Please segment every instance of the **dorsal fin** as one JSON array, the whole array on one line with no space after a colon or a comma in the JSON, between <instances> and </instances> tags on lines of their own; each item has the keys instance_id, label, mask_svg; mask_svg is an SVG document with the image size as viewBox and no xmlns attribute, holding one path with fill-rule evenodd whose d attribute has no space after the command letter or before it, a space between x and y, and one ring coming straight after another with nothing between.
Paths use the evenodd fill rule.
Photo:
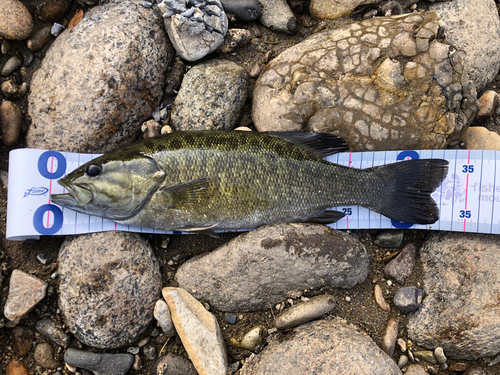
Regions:
<instances>
[{"instance_id":1,"label":"dorsal fin","mask_svg":"<svg viewBox=\"0 0 500 375\"><path fill-rule=\"evenodd\" d=\"M339 152L343 152L349 150L349 146L345 140L330 133L322 132L313 132L291 131L285 131L281 132L269 132L269 135L275 137L285 140L296 145L304 148L314 153L322 158Z\"/></svg>"}]
</instances>

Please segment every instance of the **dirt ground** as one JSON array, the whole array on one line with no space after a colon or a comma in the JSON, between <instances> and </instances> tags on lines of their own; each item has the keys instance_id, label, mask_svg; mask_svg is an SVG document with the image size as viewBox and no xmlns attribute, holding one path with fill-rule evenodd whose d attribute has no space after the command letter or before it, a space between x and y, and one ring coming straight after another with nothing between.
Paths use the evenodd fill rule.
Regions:
<instances>
[{"instance_id":1,"label":"dirt ground","mask_svg":"<svg viewBox=\"0 0 500 375\"><path fill-rule=\"evenodd\" d=\"M373 245L373 239L381 231L373 230L356 230L351 232L365 244L370 256L370 273L365 281L353 288L346 290L329 288L307 291L303 296L308 297L327 292L335 297L337 305L330 315L341 317L361 328L380 346L386 322L391 315L399 321L399 337L408 338L405 328L407 318L393 306L390 312L383 311L376 304L373 295L374 282L380 284L386 293L386 301L391 301L395 291L400 287L395 283L389 286L384 275L384 266L408 243L413 243L419 249L430 233L426 231L406 230L402 245L397 249L383 249ZM6 199L6 188L0 185L0 287L0 307L2 311L7 297L10 273L16 268L43 279L49 286L48 296L20 323L35 331L35 322L44 317L49 317L60 324L69 333L58 310L57 301L58 279L53 280L50 276L57 268L58 250L64 238L55 236L42 237L37 241L14 242L5 240ZM334 27L362 16L336 21L315 21L308 15L309 1L296 1L294 9L298 18L299 30L295 36L271 32L258 23L231 23L230 28L258 29L262 36L231 54L217 56L217 52L196 63L219 57L239 63L249 71L257 63L262 67L286 48L299 42L308 36L323 29ZM191 257L211 251L233 238L237 234L222 234L218 240L201 235L180 235L174 236L144 235L145 239L151 244L160 263L164 286L174 285L173 277L178 266ZM235 325L226 324L224 318L227 312L211 311L216 315L227 343L231 337L241 336L254 326L261 324L271 329L277 311L271 306L266 311L255 313L235 313L239 318ZM158 354L175 353L186 355L178 338L167 340L162 334L150 339ZM12 340L9 327L0 328L0 373L14 356L12 349ZM17 144L11 147L0 146L0 170L6 172L8 168L8 151L24 146L24 137L29 126L29 119L25 118L21 135ZM230 363L243 360L252 353L228 345ZM50 371L36 368L33 349L22 360L33 374L51 373ZM404 285L423 285L422 265L418 260L416 269ZM500 134L500 115L477 124ZM147 373L152 374L153 360L147 360L142 354L143 368L140 372L132 370L130 374ZM241 124L251 127L250 104L249 100L245 108ZM29 68L32 72L39 64L50 43L44 49L36 54L36 58ZM500 91L500 74L488 88ZM95 350L86 347L73 338L71 346L87 350ZM153 322L141 338L149 337L157 325ZM272 333L274 340L286 337L287 331ZM26 114L26 99L15 101ZM45 266L36 257L41 252L48 260ZM500 365L488 368L494 374L500 374ZM475 363L485 365L493 358L485 358ZM70 19L79 7L75 5L66 19ZM417 9L426 9L427 3L420 1ZM16 42L17 47L26 49L26 42ZM58 360L62 360L63 351L59 350L56 354ZM4 64L6 56L0 54L0 65ZM438 374L451 374L455 372L439 370ZM397 349L393 357L397 360L401 352ZM122 348L111 352L124 352L126 348ZM8 323L4 317L0 326ZM188 63L187 68L196 64ZM37 342L43 337L36 337ZM62 373L69 373L65 368Z\"/></svg>"}]
</instances>

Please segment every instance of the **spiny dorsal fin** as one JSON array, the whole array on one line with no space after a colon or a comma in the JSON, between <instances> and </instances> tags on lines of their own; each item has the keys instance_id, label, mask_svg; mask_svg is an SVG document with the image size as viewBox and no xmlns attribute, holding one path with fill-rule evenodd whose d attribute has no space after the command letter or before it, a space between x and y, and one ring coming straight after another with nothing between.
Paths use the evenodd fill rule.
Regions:
<instances>
[{"instance_id":1,"label":"spiny dorsal fin","mask_svg":"<svg viewBox=\"0 0 500 375\"><path fill-rule=\"evenodd\" d=\"M314 153L322 158L339 152L344 152L349 150L349 146L345 140L330 133L322 132L313 132L291 131L286 131L282 132L269 132L269 135L275 137L285 140L296 145L304 148Z\"/></svg>"}]
</instances>

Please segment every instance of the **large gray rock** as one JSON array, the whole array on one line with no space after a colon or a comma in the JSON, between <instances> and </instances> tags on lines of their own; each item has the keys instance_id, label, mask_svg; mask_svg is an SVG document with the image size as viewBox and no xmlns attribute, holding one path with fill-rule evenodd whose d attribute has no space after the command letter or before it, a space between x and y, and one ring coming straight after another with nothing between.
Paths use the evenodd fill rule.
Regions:
<instances>
[{"instance_id":1,"label":"large gray rock","mask_svg":"<svg viewBox=\"0 0 500 375\"><path fill-rule=\"evenodd\" d=\"M32 124L27 135L26 142L27 147L78 152L107 152L135 140L140 130L140 124L149 116L160 101L165 80L165 71L174 53L162 26L154 17L152 11L143 7L141 0L112 1L90 9L72 31L65 30L55 41L47 52L39 68L34 74L28 99Z\"/></svg>"},{"instance_id":2,"label":"large gray rock","mask_svg":"<svg viewBox=\"0 0 500 375\"><path fill-rule=\"evenodd\" d=\"M429 8L436 12L446 24L446 40L460 51L464 52L465 68L470 78L476 85L478 91L482 92L490 82L492 82L500 67L500 20L495 0L454 0L435 4Z\"/></svg>"},{"instance_id":3,"label":"large gray rock","mask_svg":"<svg viewBox=\"0 0 500 375\"><path fill-rule=\"evenodd\" d=\"M356 239L344 233L319 224L280 224L262 227L254 231L243 234L210 253L190 260L180 267L175 277L181 287L187 290L197 298L208 302L217 309L223 311L257 311L268 307L284 300L289 296L308 288L317 288L327 285L344 288L349 288L363 281L368 274L369 258L363 245Z\"/></svg>"},{"instance_id":4,"label":"large gray rock","mask_svg":"<svg viewBox=\"0 0 500 375\"><path fill-rule=\"evenodd\" d=\"M234 128L240 116L247 97L249 81L248 75L243 67L233 62L224 60L213 60L209 62L200 64L190 69L184 77L181 87L173 105L171 118L172 124L177 130L230 130Z\"/></svg>"},{"instance_id":5,"label":"large gray rock","mask_svg":"<svg viewBox=\"0 0 500 375\"><path fill-rule=\"evenodd\" d=\"M498 300L500 293L500 242L497 235L450 233L438 233L428 240L420 250L420 257L423 262L425 291L427 295L420 309L409 317L408 328L409 338L418 345L431 349L441 346L447 357L470 360L495 355L500 351L500 304Z\"/></svg>"},{"instance_id":6,"label":"large gray rock","mask_svg":"<svg viewBox=\"0 0 500 375\"><path fill-rule=\"evenodd\" d=\"M303 325L295 329L291 336L282 342L274 341L257 356L251 356L245 363L239 375L273 375L290 374L341 375L361 374L380 375L402 375L398 365L374 343L368 336L339 318L331 321L317 321Z\"/></svg>"},{"instance_id":7,"label":"large gray rock","mask_svg":"<svg viewBox=\"0 0 500 375\"><path fill-rule=\"evenodd\" d=\"M61 247L58 260L60 277L59 292L59 306L70 330L80 341L89 346L105 349L116 348L133 342L146 329L153 317L154 306L159 297L161 288L161 277L158 263L150 246L139 235L122 232L103 232L67 238Z\"/></svg>"},{"instance_id":8,"label":"large gray rock","mask_svg":"<svg viewBox=\"0 0 500 375\"><path fill-rule=\"evenodd\" d=\"M474 85L468 80L459 54L445 42L436 39L441 20L432 11L392 17L381 17L353 23L339 28L321 32L286 50L269 63L257 81L254 89L252 115L256 128L260 131L275 130L295 130L328 131L345 138L354 150L426 149L439 148L458 143L459 137L473 119L478 109Z\"/></svg>"}]
</instances>

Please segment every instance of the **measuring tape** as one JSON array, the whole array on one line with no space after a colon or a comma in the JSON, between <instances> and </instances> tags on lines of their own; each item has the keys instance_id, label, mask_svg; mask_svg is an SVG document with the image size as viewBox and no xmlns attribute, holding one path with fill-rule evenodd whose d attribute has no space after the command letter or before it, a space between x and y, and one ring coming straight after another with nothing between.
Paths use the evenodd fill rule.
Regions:
<instances>
[{"instance_id":1,"label":"measuring tape","mask_svg":"<svg viewBox=\"0 0 500 375\"><path fill-rule=\"evenodd\" d=\"M360 206L341 206L333 208L344 213L345 217L330 226L336 229L375 229L404 228L500 234L500 151L480 150L407 150L399 151L342 153L329 156L325 159L331 162L356 168L367 168L409 159L445 159L449 161L449 172L442 184L432 195L440 209L440 220L429 225L413 225L394 221ZM52 204L50 200L50 194L64 193L64 188L55 182L81 165L101 155L70 153L32 149L18 149L10 152L9 159L9 177L7 215L7 240L24 240L30 238L37 238L41 235L70 235L115 230L161 234L175 234L183 232L155 230L147 228L117 224L110 220L75 212L69 209ZM242 229L230 232L246 231Z\"/></svg>"}]
</instances>

